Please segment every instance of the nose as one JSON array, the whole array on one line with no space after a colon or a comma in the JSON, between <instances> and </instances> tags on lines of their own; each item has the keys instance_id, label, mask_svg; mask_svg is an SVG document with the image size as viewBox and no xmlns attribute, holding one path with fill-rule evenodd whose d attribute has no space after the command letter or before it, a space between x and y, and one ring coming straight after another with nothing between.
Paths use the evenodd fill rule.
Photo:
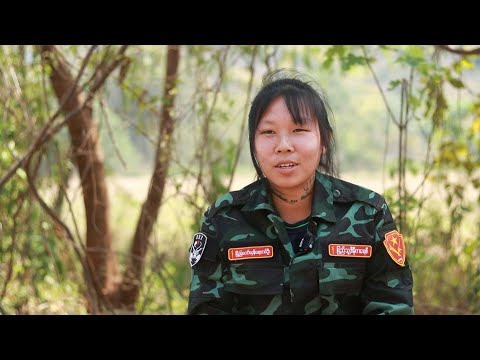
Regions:
<instances>
[{"instance_id":1,"label":"nose","mask_svg":"<svg viewBox=\"0 0 480 360\"><path fill-rule=\"evenodd\" d=\"M292 152L294 149L287 135L283 135L282 137L281 135L279 142L276 147L275 152Z\"/></svg>"}]
</instances>

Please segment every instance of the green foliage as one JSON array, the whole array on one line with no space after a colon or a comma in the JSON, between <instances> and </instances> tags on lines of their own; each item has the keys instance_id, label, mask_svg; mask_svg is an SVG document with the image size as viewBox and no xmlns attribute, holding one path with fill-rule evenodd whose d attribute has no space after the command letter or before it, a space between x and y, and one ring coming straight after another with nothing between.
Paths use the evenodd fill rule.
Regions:
<instances>
[{"instance_id":1,"label":"green foliage","mask_svg":"<svg viewBox=\"0 0 480 360\"><path fill-rule=\"evenodd\" d=\"M155 314L166 315L173 314L182 315L186 313L188 298L188 291L190 279L190 268L188 261L185 257L176 257L169 255L168 260L153 256L145 274L145 279L139 301L137 303L137 313L144 314Z\"/></svg>"},{"instance_id":2,"label":"green foliage","mask_svg":"<svg viewBox=\"0 0 480 360\"><path fill-rule=\"evenodd\" d=\"M428 166L430 170L427 186L441 189L435 199L419 197L407 192L400 194L394 190L387 193L391 201L394 214L399 214L400 208L408 214L407 227L404 231L412 247L409 252L414 269L416 298L420 312L447 313L470 313L479 311L480 301L473 300L478 292L479 274L478 270L479 256L474 250L480 235L478 227L472 225L478 222L480 215L478 211L479 189L477 181L480 168L478 138L475 132L476 126L474 113L479 109L474 101L470 112L465 105L451 111L452 102L447 100L445 86L448 82L457 92L465 88L464 82L458 77L454 76L453 71L461 76L462 69L471 69L470 62L460 60L452 63L428 62L426 48L410 46L400 52L397 61L407 65L420 75L415 95L409 97L414 112L422 111L422 115L415 113L415 118L420 121L431 122L433 157L423 168L415 165L410 158L404 159L409 173L415 175L425 172ZM399 83L395 80L390 89L394 89ZM400 196L404 196L404 201L400 201ZM391 175L395 173L395 166Z\"/></svg>"},{"instance_id":3,"label":"green foliage","mask_svg":"<svg viewBox=\"0 0 480 360\"><path fill-rule=\"evenodd\" d=\"M354 67L361 65L365 65L369 62L374 62L376 58L370 57L366 57L360 54L359 49L352 46L339 45L335 45L328 48L325 54L325 59L323 62L323 67L329 70L336 59L340 62L341 70L346 72L350 70Z\"/></svg>"},{"instance_id":4,"label":"green foliage","mask_svg":"<svg viewBox=\"0 0 480 360\"><path fill-rule=\"evenodd\" d=\"M478 78L479 57L466 58L444 53L432 46L332 46L258 46L253 81L253 92L257 89L266 70L277 66L304 69L325 89L335 116L341 171L368 171L371 178L382 178L380 167L385 159L393 184L385 193L394 217L405 214L403 234L414 273L415 302L418 313L480 313L480 212L480 103L474 79ZM207 206L228 188L238 146L241 150L239 168L250 167L247 141L239 137L244 117L250 73L249 64L254 51L252 46L195 45L183 47L180 77L174 90L177 94L175 112L175 146L165 194L146 262L146 270L137 312L147 314L184 314L186 309L190 272L187 257L189 243ZM112 198L112 229L116 250L123 254L128 251L141 204L147 191L163 99L162 91L166 46L132 46L127 53L129 57L114 79L106 84L102 106L96 100L93 111L100 133L100 143L110 180L122 175L142 174L146 181L141 185L130 185L129 192L114 186L109 187ZM31 197L24 170L20 169L0 190L0 294L6 283L6 290L0 304L5 313L85 313L83 275L71 248L52 221ZM43 69L34 46L2 46L0 52L0 175L4 174L20 155L25 154L39 130L56 110L58 105L48 81L48 69ZM48 202L73 229L73 225L62 191L75 176L75 169L69 158L69 136L65 128L34 160L42 159L35 184ZM406 90L410 120L403 130L408 139L408 149L402 165L411 181L399 190L398 127L392 122L368 65L374 70L394 116L400 118L400 95ZM65 46L60 49L76 73L87 46ZM94 67L114 48L101 45L93 55L81 82L88 80ZM81 237L85 228L81 195L72 201Z\"/></svg>"}]
</instances>

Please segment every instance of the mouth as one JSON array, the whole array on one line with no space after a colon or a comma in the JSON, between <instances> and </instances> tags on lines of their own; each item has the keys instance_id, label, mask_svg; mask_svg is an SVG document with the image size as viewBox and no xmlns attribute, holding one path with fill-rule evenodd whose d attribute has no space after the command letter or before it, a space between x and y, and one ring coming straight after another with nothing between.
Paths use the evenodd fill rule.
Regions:
<instances>
[{"instance_id":1,"label":"mouth","mask_svg":"<svg viewBox=\"0 0 480 360\"><path fill-rule=\"evenodd\" d=\"M284 169L290 169L298 165L298 164L291 162L283 162L285 163L280 163L276 165L275 164L275 168Z\"/></svg>"}]
</instances>

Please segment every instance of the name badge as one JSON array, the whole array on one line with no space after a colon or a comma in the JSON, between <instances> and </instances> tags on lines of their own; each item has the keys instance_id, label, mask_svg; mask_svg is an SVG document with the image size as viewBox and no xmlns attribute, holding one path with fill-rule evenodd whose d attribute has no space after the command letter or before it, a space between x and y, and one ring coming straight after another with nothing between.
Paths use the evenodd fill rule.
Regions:
<instances>
[{"instance_id":1,"label":"name badge","mask_svg":"<svg viewBox=\"0 0 480 360\"><path fill-rule=\"evenodd\" d=\"M231 261L243 260L248 259L252 259L269 258L273 257L273 246L269 245L265 246L256 246L233 248L228 249L228 259Z\"/></svg>"},{"instance_id":2,"label":"name badge","mask_svg":"<svg viewBox=\"0 0 480 360\"><path fill-rule=\"evenodd\" d=\"M328 250L330 256L345 257L371 258L372 254L372 246L368 245L350 244L329 244Z\"/></svg>"}]
</instances>

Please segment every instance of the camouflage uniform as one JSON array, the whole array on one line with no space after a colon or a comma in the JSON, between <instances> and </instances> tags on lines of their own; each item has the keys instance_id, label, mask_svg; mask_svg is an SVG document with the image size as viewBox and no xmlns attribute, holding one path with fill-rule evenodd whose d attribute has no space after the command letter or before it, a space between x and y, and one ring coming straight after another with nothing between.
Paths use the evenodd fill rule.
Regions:
<instances>
[{"instance_id":1,"label":"camouflage uniform","mask_svg":"<svg viewBox=\"0 0 480 360\"><path fill-rule=\"evenodd\" d=\"M397 229L384 198L371 190L316 172L313 206L307 232L310 242L300 253L294 253L283 221L273 207L265 178L259 180L238 191L227 193L216 201L205 213L200 231L206 235L207 241L201 258L193 267L188 308L188 314L413 314L412 273L406 257L400 265L390 255L383 243L386 234ZM356 257L332 256L329 247L333 243L348 250L350 245L358 246L369 245L370 257ZM271 249L270 256L231 261L231 251L244 248Z\"/></svg>"}]
</instances>

